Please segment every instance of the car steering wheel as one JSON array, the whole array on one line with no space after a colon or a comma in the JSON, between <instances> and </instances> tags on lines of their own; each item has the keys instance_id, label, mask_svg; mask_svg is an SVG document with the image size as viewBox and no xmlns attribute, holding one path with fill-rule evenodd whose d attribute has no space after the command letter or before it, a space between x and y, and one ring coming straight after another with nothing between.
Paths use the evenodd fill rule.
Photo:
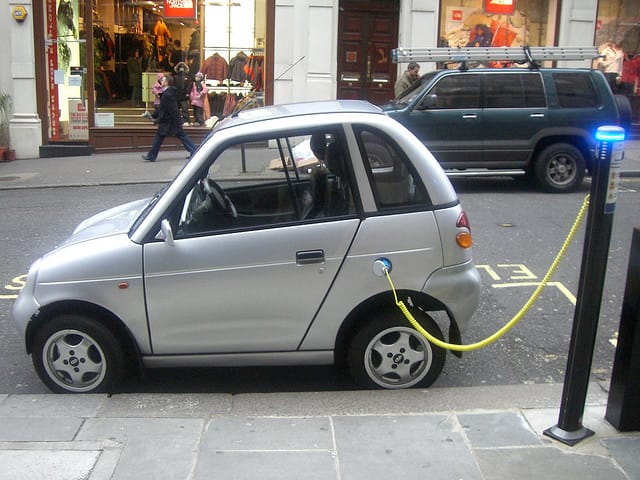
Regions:
<instances>
[{"instance_id":1,"label":"car steering wheel","mask_svg":"<svg viewBox=\"0 0 640 480\"><path fill-rule=\"evenodd\" d=\"M212 202L218 210L226 214L230 215L233 219L237 219L237 210L228 196L220 186L210 178L206 177L200 181L203 189Z\"/></svg>"}]
</instances>

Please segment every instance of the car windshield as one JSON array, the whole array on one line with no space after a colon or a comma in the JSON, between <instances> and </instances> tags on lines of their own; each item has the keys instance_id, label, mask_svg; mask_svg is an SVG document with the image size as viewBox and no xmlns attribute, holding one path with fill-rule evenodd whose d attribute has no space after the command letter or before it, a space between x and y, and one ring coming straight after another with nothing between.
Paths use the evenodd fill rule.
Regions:
<instances>
[{"instance_id":1,"label":"car windshield","mask_svg":"<svg viewBox=\"0 0 640 480\"><path fill-rule=\"evenodd\" d=\"M422 92L422 86L430 82L433 77L439 72L433 71L423 75L417 80L410 85L400 96L392 101L392 104L396 106L405 106L409 104L414 101L417 96Z\"/></svg>"}]
</instances>

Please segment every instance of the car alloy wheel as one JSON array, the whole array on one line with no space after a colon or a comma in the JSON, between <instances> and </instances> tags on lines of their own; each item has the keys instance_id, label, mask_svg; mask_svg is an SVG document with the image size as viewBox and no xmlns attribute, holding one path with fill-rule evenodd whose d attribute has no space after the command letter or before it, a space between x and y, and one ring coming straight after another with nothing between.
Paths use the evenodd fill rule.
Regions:
<instances>
[{"instance_id":1,"label":"car alloy wheel","mask_svg":"<svg viewBox=\"0 0 640 480\"><path fill-rule=\"evenodd\" d=\"M350 369L355 380L362 385L369 388L402 389L416 386L427 387L435 381L441 372L445 361L445 351L431 344L422 335L399 318L400 312L389 312L370 323L355 334L349 354ZM443 339L441 330L433 320L425 314L419 315L415 313L423 327L438 338Z\"/></svg>"},{"instance_id":2,"label":"car alloy wheel","mask_svg":"<svg viewBox=\"0 0 640 480\"><path fill-rule=\"evenodd\" d=\"M37 372L45 384L55 392L66 393L91 393L108 391L120 376L123 364L121 351L113 334L99 323L83 317L72 315L64 315L51 320L35 335L33 351L33 362Z\"/></svg>"}]
</instances>

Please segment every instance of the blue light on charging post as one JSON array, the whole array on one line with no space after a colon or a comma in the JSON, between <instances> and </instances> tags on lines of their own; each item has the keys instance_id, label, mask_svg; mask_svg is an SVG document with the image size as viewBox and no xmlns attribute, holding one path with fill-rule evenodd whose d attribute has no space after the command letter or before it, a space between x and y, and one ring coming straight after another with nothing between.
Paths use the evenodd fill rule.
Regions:
<instances>
[{"instance_id":1,"label":"blue light on charging post","mask_svg":"<svg viewBox=\"0 0 640 480\"><path fill-rule=\"evenodd\" d=\"M591 189L580 276L563 390L558 423L544 431L545 435L571 446L595 433L581 424L585 405L598 324L615 207L623 155L624 129L617 126L604 126L599 128L595 136L597 143L596 157L592 169Z\"/></svg>"},{"instance_id":2,"label":"blue light on charging post","mask_svg":"<svg viewBox=\"0 0 640 480\"><path fill-rule=\"evenodd\" d=\"M623 128L616 126L603 126L598 128L595 137L597 141L612 142L621 142L625 140L625 131Z\"/></svg>"},{"instance_id":3,"label":"blue light on charging post","mask_svg":"<svg viewBox=\"0 0 640 480\"><path fill-rule=\"evenodd\" d=\"M604 208L604 214L611 214L614 212L616 203L622 163L624 155L623 147L625 138L625 130L617 126L603 126L598 128L595 137L598 142L596 156L598 162L610 163L608 175L609 180L608 184Z\"/></svg>"}]
</instances>

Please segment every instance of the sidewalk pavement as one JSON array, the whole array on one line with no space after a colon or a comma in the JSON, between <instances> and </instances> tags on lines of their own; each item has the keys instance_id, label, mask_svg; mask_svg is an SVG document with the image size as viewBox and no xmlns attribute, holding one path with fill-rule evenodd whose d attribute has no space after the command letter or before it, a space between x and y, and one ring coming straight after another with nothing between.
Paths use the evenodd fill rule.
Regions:
<instances>
[{"instance_id":1,"label":"sidewalk pavement","mask_svg":"<svg viewBox=\"0 0 640 480\"><path fill-rule=\"evenodd\" d=\"M412 479L465 480L543 479L623 480L640 479L640 433L619 433L603 419L607 395L602 384L590 384L583 424L596 432L572 448L542 435L542 431L557 424L562 385L554 384L469 387L395 391L360 391L238 394L0 395L0 478L7 480L108 479L343 480Z\"/></svg>"},{"instance_id":2,"label":"sidewalk pavement","mask_svg":"<svg viewBox=\"0 0 640 480\"><path fill-rule=\"evenodd\" d=\"M45 187L158 183L166 183L174 178L187 161L185 150L174 151L162 150L157 161L152 163L143 161L139 152L133 152L113 154L96 154L91 156L26 159L5 163L0 161L0 190ZM625 141L625 155L621 170L621 177L640 177L640 140ZM236 172L229 172L231 177Z\"/></svg>"},{"instance_id":3,"label":"sidewalk pavement","mask_svg":"<svg viewBox=\"0 0 640 480\"><path fill-rule=\"evenodd\" d=\"M590 386L582 424L596 433L571 448L542 434L545 429L557 425L563 385L553 384L440 388L397 391L359 391L239 394L0 395L0 480L206 479L317 480L373 480L400 477L406 480L432 478L440 480L566 479L623 480L640 479L640 432L619 433L605 419L608 385L593 382ZM156 163L144 163L138 153L21 160L0 164L0 189L11 189L137 183L163 183L172 179L186 162L184 151L163 151ZM627 143L622 176L640 176L640 140Z\"/></svg>"}]
</instances>

